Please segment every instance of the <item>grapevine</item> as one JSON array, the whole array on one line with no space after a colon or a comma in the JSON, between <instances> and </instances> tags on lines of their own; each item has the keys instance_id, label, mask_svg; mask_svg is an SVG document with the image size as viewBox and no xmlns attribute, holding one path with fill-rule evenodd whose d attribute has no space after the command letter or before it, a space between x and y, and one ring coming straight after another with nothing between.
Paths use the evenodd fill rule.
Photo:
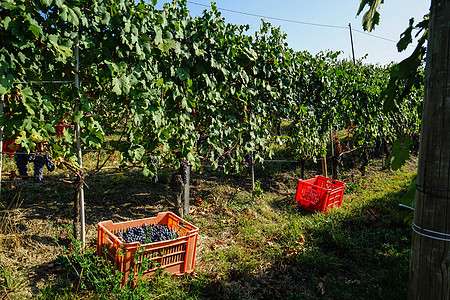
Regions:
<instances>
[{"instance_id":1,"label":"grapevine","mask_svg":"<svg viewBox=\"0 0 450 300\"><path fill-rule=\"evenodd\" d=\"M125 163L144 164L144 174L152 175L151 182L158 182L158 161L152 156L158 150L166 165L176 165L182 159L178 172L186 183L187 165L194 171L200 168L200 162L207 160L227 172L232 169L239 170L272 155L272 142L283 142L273 129L285 121L289 127L289 137L284 140L295 158L301 162L315 159L326 154L327 133L333 125L345 129L344 119L351 125L353 147L342 145L346 149L360 147L370 148L377 139L391 143L400 136L410 135L416 139L420 123L420 87L413 91L415 95L395 105L398 111L384 112L381 94L387 84L389 68L340 59L338 53L326 52L315 55L305 52L297 52L288 47L283 31L266 22L252 35L248 35L249 26L227 23L214 4L200 16L190 17L186 0L177 0L158 11L154 5L124 1L118 9L116 1L106 0L84 1L82 8L75 2L46 1L36 2L17 0L13 6L9 0L1 2L1 29L0 57L5 57L4 67L0 68L0 94L6 95L4 114L0 121L6 137L31 129L30 135L19 135L18 144L28 152L36 151L31 135L44 137L53 146L52 155L72 162L76 161L74 131L71 126L62 131L54 130L59 122L69 125L76 120L83 125L82 147L90 149L104 149L108 146L106 137L121 128L128 141L117 147ZM75 75L74 66L75 35L79 37L80 77L84 84L78 89L71 84ZM70 83L57 86L24 84L32 78L49 78L65 80ZM27 177L26 158L15 156L20 174ZM43 170L39 157L35 163L35 179L41 179ZM79 112L75 113L73 104L82 101ZM18 69L15 57L23 58ZM341 145L337 144L338 152L342 153ZM252 150L254 157L247 157Z\"/></svg>"}]
</instances>

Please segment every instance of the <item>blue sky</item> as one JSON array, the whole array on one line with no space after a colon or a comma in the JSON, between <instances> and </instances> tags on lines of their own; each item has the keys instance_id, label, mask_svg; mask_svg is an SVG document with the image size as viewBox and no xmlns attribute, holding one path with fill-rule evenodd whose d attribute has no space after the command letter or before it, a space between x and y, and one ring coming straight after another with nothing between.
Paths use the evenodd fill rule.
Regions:
<instances>
[{"instance_id":1,"label":"blue sky","mask_svg":"<svg viewBox=\"0 0 450 300\"><path fill-rule=\"evenodd\" d=\"M352 24L355 53L357 59L367 54L366 63L373 63L386 64L400 61L412 52L413 46L401 53L397 52L396 43L375 37L373 35L385 38L389 40L398 41L400 35L408 25L411 17L418 21L428 12L431 0L385 0L380 9L381 16L380 25L369 35L361 33L363 31L361 23L362 15L355 17L359 4L359 0L280 0L276 1L262 0L216 0L217 7L232 10L271 17L305 22L338 26L346 28L332 28L299 24L269 19L265 19L275 26L279 26L288 36L287 40L290 47L297 51L306 50L314 54L323 50L343 51L340 58L351 58L351 45L348 24ZM227 22L238 24L249 24L251 28L249 34L258 29L262 18L221 10L223 16ZM188 0L188 8L193 16L201 14L206 7L195 4L211 5L209 0ZM161 8L164 3L172 1L158 0L157 8Z\"/></svg>"}]
</instances>

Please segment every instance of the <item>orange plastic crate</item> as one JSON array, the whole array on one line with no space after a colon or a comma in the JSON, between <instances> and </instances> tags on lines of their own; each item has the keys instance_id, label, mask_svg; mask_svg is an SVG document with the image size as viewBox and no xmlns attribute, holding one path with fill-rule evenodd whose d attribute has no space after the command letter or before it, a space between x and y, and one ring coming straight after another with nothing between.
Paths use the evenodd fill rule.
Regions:
<instances>
[{"instance_id":1,"label":"orange plastic crate","mask_svg":"<svg viewBox=\"0 0 450 300\"><path fill-rule=\"evenodd\" d=\"M155 217L117 223L110 221L99 222L98 228L97 255L104 257L113 263L117 269L124 274L122 284L128 283L131 275L138 279L137 272L144 268L140 263L145 259L149 262L148 269L142 270L144 274L142 278L144 279L153 274L159 269L175 275L180 275L192 272L194 268L196 250L198 233L199 229L171 212L161 212ZM145 224L167 225L171 229L178 233L179 238L170 240L141 245L139 242L126 243L121 241L115 234L120 231L124 231L129 228Z\"/></svg>"},{"instance_id":2,"label":"orange plastic crate","mask_svg":"<svg viewBox=\"0 0 450 300\"><path fill-rule=\"evenodd\" d=\"M319 211L323 213L334 207L340 207L342 203L342 200L345 188L345 183L318 175L313 178L306 180L299 180L295 199L302 208L309 211Z\"/></svg>"}]
</instances>

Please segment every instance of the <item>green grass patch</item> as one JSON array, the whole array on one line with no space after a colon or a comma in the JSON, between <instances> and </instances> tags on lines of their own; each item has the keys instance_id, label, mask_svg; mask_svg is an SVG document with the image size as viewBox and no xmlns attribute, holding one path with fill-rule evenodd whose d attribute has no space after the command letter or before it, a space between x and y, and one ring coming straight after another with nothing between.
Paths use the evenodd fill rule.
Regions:
<instances>
[{"instance_id":1,"label":"green grass patch","mask_svg":"<svg viewBox=\"0 0 450 300\"><path fill-rule=\"evenodd\" d=\"M39 299L301 299L406 299L410 246L410 228L404 221L409 212L397 205L415 174L413 163L397 172L381 171L379 165L372 165L365 176L352 172L342 174L347 187L342 206L331 210L326 214L303 211L294 201L298 176L295 165L284 169L278 165L255 169L261 185L262 195L253 195L249 190L249 173L228 176L218 175L214 172L193 175L191 198L197 202L187 220L200 227L195 270L193 274L178 276L158 273L134 289L118 288L117 283L121 274L104 273L95 254L95 226L99 220L111 219L115 222L146 217L171 207L172 194L166 181L153 184L137 172L118 174L105 173L89 179L86 191L86 205L90 231L88 247L84 252L68 239L60 238L64 247L52 247L58 257L48 262L52 267L45 273L53 279L38 289L32 297ZM16 187L3 192L4 209L3 220L14 222L16 230L0 243L4 250L30 246L12 238L24 228L31 227L35 219L38 225L58 217L58 224L70 223L74 190L71 185L51 182L22 183ZM0 284L10 293L9 297L20 296L17 287L34 283L24 280L12 281L11 273L18 272L7 265L0 267ZM13 201L22 203L21 212L33 211L27 224L16 221L8 208ZM67 235L68 227L56 231L56 237ZM44 230L40 226L37 231L42 236ZM41 247L51 247L51 241ZM315 171L309 170L311 177Z\"/></svg>"}]
</instances>

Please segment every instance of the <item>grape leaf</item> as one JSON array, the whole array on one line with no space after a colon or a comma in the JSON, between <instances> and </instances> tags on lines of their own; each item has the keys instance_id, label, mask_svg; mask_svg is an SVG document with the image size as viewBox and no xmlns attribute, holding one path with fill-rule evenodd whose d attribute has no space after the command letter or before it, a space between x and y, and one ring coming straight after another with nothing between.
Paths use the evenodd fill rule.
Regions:
<instances>
[{"instance_id":1,"label":"grape leaf","mask_svg":"<svg viewBox=\"0 0 450 300\"><path fill-rule=\"evenodd\" d=\"M394 142L392 150L390 155L386 158L385 162L385 166L388 167L391 162L391 167L393 170L397 170L402 166L403 166L407 159L409 159L411 146L413 142L411 138L408 137L403 139L399 139Z\"/></svg>"}]
</instances>

